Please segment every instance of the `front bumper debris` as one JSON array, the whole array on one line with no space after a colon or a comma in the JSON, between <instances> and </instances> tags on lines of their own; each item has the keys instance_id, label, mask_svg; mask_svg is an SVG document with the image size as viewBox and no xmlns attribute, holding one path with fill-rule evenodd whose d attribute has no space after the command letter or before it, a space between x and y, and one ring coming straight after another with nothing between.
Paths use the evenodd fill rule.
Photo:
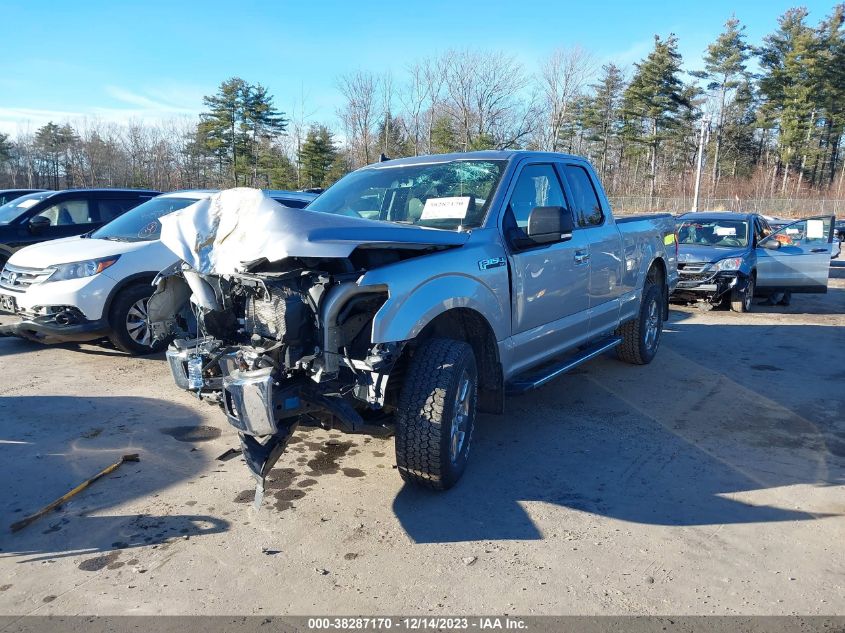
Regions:
<instances>
[{"instance_id":1,"label":"front bumper debris","mask_svg":"<svg viewBox=\"0 0 845 633\"><path fill-rule=\"evenodd\" d=\"M689 301L693 302L704 300L715 302L720 301L726 293L736 290L740 292L744 291L748 282L748 276L740 271L723 271L715 273L681 273L679 281L671 297L673 301Z\"/></svg>"},{"instance_id":2,"label":"front bumper debris","mask_svg":"<svg viewBox=\"0 0 845 633\"><path fill-rule=\"evenodd\" d=\"M69 307L61 311L46 315L29 315L17 314L23 319L16 323L0 326L0 336L15 336L45 344L91 341L107 337L110 331L110 325L106 319L102 319L93 321L86 319L78 309Z\"/></svg>"}]
</instances>

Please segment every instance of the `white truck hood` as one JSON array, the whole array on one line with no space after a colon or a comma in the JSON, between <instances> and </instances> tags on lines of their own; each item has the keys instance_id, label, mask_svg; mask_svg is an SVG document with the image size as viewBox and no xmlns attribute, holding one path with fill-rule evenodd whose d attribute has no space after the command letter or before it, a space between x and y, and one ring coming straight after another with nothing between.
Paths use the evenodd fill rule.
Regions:
<instances>
[{"instance_id":1,"label":"white truck hood","mask_svg":"<svg viewBox=\"0 0 845 633\"><path fill-rule=\"evenodd\" d=\"M399 247L460 246L468 240L470 234L390 223L284 207L257 189L237 188L222 191L161 218L161 242L198 272L206 274L222 274L242 272L246 263L264 258L272 262L289 257L339 258L347 257L357 247L366 245L383 248Z\"/></svg>"},{"instance_id":2,"label":"white truck hood","mask_svg":"<svg viewBox=\"0 0 845 633\"><path fill-rule=\"evenodd\" d=\"M16 266L31 268L44 268L56 265L109 257L130 253L157 243L148 241L124 242L108 240L85 238L78 236L74 236L31 245L16 252L10 257L9 262Z\"/></svg>"}]
</instances>

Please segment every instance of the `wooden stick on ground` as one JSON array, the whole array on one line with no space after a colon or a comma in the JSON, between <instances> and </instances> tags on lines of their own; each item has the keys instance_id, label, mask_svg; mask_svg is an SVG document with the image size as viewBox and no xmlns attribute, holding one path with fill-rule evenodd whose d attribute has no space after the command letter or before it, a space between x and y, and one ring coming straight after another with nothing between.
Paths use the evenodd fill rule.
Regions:
<instances>
[{"instance_id":1,"label":"wooden stick on ground","mask_svg":"<svg viewBox=\"0 0 845 633\"><path fill-rule=\"evenodd\" d=\"M48 513L55 509L99 479L113 472L121 465L125 462L139 462L139 454L128 454L122 456L120 460L104 469L92 477L83 482L61 497L52 502L38 511L11 525L11 531L16 532L26 527Z\"/></svg>"}]
</instances>

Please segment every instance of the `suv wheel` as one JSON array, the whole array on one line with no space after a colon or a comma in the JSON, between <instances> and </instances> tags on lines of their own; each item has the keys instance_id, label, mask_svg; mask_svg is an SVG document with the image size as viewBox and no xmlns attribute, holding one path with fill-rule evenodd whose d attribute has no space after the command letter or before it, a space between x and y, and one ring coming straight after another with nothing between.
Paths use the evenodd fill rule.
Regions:
<instances>
[{"instance_id":1,"label":"suv wheel","mask_svg":"<svg viewBox=\"0 0 845 633\"><path fill-rule=\"evenodd\" d=\"M153 343L147 315L147 303L153 291L152 286L135 285L121 291L113 300L109 315L109 321L112 329L109 339L115 347L122 351L133 355L150 353L157 350L161 346Z\"/></svg>"},{"instance_id":2,"label":"suv wheel","mask_svg":"<svg viewBox=\"0 0 845 633\"><path fill-rule=\"evenodd\" d=\"M748 280L745 290L742 292L735 290L731 290L731 309L736 312L745 313L749 312L751 309L755 288L755 277L752 275Z\"/></svg>"},{"instance_id":3,"label":"suv wheel","mask_svg":"<svg viewBox=\"0 0 845 633\"><path fill-rule=\"evenodd\" d=\"M438 490L449 489L460 479L467 463L476 415L478 376L475 357L470 345L461 341L437 338L422 342L411 359L398 402L395 444L398 471L404 480Z\"/></svg>"}]
</instances>

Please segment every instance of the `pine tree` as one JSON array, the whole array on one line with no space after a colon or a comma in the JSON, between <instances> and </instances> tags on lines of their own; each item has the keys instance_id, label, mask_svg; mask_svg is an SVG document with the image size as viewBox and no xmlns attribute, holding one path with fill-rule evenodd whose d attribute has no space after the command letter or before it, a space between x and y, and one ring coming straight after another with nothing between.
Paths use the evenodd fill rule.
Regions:
<instances>
[{"instance_id":1,"label":"pine tree","mask_svg":"<svg viewBox=\"0 0 845 633\"><path fill-rule=\"evenodd\" d=\"M726 106L731 94L748 79L747 62L750 56L750 48L745 41L744 34L745 27L733 16L725 24L725 29L718 37L715 42L709 45L704 58L704 70L691 73L692 75L707 81L706 89L715 95L717 105L715 137L715 145L713 153L711 179L711 188L714 193L720 177L720 165L725 122Z\"/></svg>"},{"instance_id":2,"label":"pine tree","mask_svg":"<svg viewBox=\"0 0 845 633\"><path fill-rule=\"evenodd\" d=\"M818 26L820 69L820 101L823 130L819 140L819 151L813 169L812 182L832 184L834 180L841 138L845 129L845 30L842 25L845 20L845 4L839 4L834 9L831 15Z\"/></svg>"},{"instance_id":3,"label":"pine tree","mask_svg":"<svg viewBox=\"0 0 845 633\"><path fill-rule=\"evenodd\" d=\"M432 154L448 153L458 151L462 147L457 133L448 116L439 116L434 121L431 131L431 145L430 150Z\"/></svg>"},{"instance_id":4,"label":"pine tree","mask_svg":"<svg viewBox=\"0 0 845 633\"><path fill-rule=\"evenodd\" d=\"M378 141L381 152L390 158L397 158L411 155L413 152L411 145L402 132L403 127L401 121L397 117L393 117L388 113L380 122L378 128Z\"/></svg>"},{"instance_id":5,"label":"pine tree","mask_svg":"<svg viewBox=\"0 0 845 633\"><path fill-rule=\"evenodd\" d=\"M612 63L602 66L602 74L597 83L592 86L594 94L586 108L584 123L589 128L590 140L599 144L599 170L602 177L606 177L609 163L608 158L612 140L620 133L622 124L620 111L625 84L624 78L619 67Z\"/></svg>"},{"instance_id":6,"label":"pine tree","mask_svg":"<svg viewBox=\"0 0 845 633\"><path fill-rule=\"evenodd\" d=\"M68 124L60 126L51 121L36 131L34 142L41 159L46 168L48 175L48 186L57 189L61 188L62 159L65 158L64 172L67 177L67 153L71 145L76 139L76 135L72 127Z\"/></svg>"},{"instance_id":7,"label":"pine tree","mask_svg":"<svg viewBox=\"0 0 845 633\"><path fill-rule=\"evenodd\" d=\"M806 163L807 151L817 119L820 82L819 45L815 32L805 23L808 12L805 8L795 8L787 11L779 20L779 30L764 39L764 44L758 52L763 74L760 80L760 87L768 102L768 112L777 122L779 133L779 157L783 168L781 192L785 193L792 165L800 159L799 174L799 185Z\"/></svg>"},{"instance_id":8,"label":"pine tree","mask_svg":"<svg viewBox=\"0 0 845 633\"><path fill-rule=\"evenodd\" d=\"M328 185L328 176L337 157L337 152L332 135L328 128L322 124L310 128L300 151L299 160L301 167L301 174L307 187L324 187Z\"/></svg>"},{"instance_id":9,"label":"pine tree","mask_svg":"<svg viewBox=\"0 0 845 633\"><path fill-rule=\"evenodd\" d=\"M628 121L627 131L633 141L648 146L650 163L650 177L649 196L654 197L656 191L658 156L661 144L666 138L671 128L676 125L678 112L682 105L686 105L683 94L684 85L680 78L682 58L677 49L677 39L673 33L665 41L656 36L654 49L643 62L635 65L636 72L624 94L623 105Z\"/></svg>"},{"instance_id":10,"label":"pine tree","mask_svg":"<svg viewBox=\"0 0 845 633\"><path fill-rule=\"evenodd\" d=\"M253 183L256 185L259 141L276 139L284 130L287 125L282 113L275 109L272 97L261 84L253 86L240 78L236 77L222 82L216 94L204 97L203 101L208 110L201 115L198 131L203 138L206 151L217 159L221 175L228 169L234 186L241 184L241 174L244 183L248 182L247 174L251 174Z\"/></svg>"}]
</instances>

